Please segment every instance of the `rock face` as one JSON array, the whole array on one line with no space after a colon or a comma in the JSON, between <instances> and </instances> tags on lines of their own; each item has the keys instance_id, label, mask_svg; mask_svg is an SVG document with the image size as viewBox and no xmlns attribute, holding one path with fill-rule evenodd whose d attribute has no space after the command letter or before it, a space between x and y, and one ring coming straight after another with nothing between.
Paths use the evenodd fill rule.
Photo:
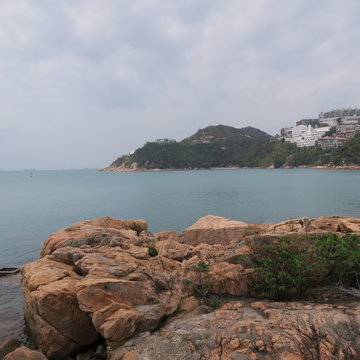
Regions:
<instances>
[{"instance_id":1,"label":"rock face","mask_svg":"<svg viewBox=\"0 0 360 360\"><path fill-rule=\"evenodd\" d=\"M302 218L288 220L274 225L269 227L268 232L278 232L282 233L286 232L305 233L315 232L318 233L334 232L345 233L360 233L360 218L355 218L343 216L327 216L314 219L310 219L306 217Z\"/></svg>"},{"instance_id":2,"label":"rock face","mask_svg":"<svg viewBox=\"0 0 360 360\"><path fill-rule=\"evenodd\" d=\"M52 253L56 249L67 246L78 247L85 245L96 246L94 245L104 244L103 240L110 242L114 237L114 241L124 238L130 238L135 236L141 232L147 230L147 223L143 220L121 220L107 217L83 221L76 223L69 227L61 230L48 237L41 252L41 257Z\"/></svg>"},{"instance_id":3,"label":"rock face","mask_svg":"<svg viewBox=\"0 0 360 360\"><path fill-rule=\"evenodd\" d=\"M181 233L180 242L195 246L202 243L206 243L211 245L218 244L228 245L229 243L243 238L249 231L253 231L254 233L267 231L268 225L256 224L249 224L239 221L235 221L217 216L209 215L199 219L197 222Z\"/></svg>"},{"instance_id":4,"label":"rock face","mask_svg":"<svg viewBox=\"0 0 360 360\"><path fill-rule=\"evenodd\" d=\"M146 231L147 225L145 221L124 221L107 218L102 218L75 224L50 236L46 241L42 253L43 259L25 265L22 271L22 284L25 298L24 307L26 322L37 344L49 358L60 359L86 345L92 344L102 336L110 347L119 346L122 342L136 333L155 329L161 320L177 310L182 294L182 283L179 274L181 263L162 257L150 258L147 245L152 245L157 239Z\"/></svg>"},{"instance_id":5,"label":"rock face","mask_svg":"<svg viewBox=\"0 0 360 360\"><path fill-rule=\"evenodd\" d=\"M323 305L315 305L307 303L281 303L234 301L226 304L220 309L208 314L185 316L179 316L171 320L160 330L153 333L144 333L128 342L122 347L111 353L110 359L115 360L144 359L161 360L165 359L182 360L204 359L217 360L231 360L235 359L244 360L259 359L296 360L319 359L323 360L358 359L360 352L360 305L356 303L345 306Z\"/></svg>"},{"instance_id":6,"label":"rock face","mask_svg":"<svg viewBox=\"0 0 360 360\"><path fill-rule=\"evenodd\" d=\"M45 356L40 352L31 350L23 346L22 346L5 356L4 360L47 360Z\"/></svg>"},{"instance_id":7,"label":"rock face","mask_svg":"<svg viewBox=\"0 0 360 360\"><path fill-rule=\"evenodd\" d=\"M0 345L0 359L2 359L9 353L20 347L20 344L18 340L14 338L9 338L11 339L8 339Z\"/></svg>"},{"instance_id":8,"label":"rock face","mask_svg":"<svg viewBox=\"0 0 360 360\"><path fill-rule=\"evenodd\" d=\"M49 359L63 359L70 354L87 346L105 342L108 358L115 360L146 359L311 359L360 359L360 307L357 302L341 306L304 303L278 303L247 301L232 298L220 309L205 315L202 297L205 293L233 296L255 296L252 284L257 276L251 265L240 261L243 257L276 240L281 236L300 236L331 231L360 233L360 219L341 217L305 218L289 220L275 225L249 224L213 216L206 216L180 234L166 231L154 235L147 231L147 223L142 220L123 220L103 218L80 222L49 236L41 252L42 258L22 267L22 283L24 294L24 312L27 325L37 345ZM207 264L209 270L199 271L200 261ZM151 256L149 247L155 247L159 255ZM195 292L199 298L192 297Z\"/></svg>"}]
</instances>

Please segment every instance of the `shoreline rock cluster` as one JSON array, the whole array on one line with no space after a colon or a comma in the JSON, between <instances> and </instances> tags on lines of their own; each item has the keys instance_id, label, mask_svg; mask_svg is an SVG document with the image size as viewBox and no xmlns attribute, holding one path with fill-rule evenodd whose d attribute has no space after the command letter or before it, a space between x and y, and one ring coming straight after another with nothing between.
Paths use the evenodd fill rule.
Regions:
<instances>
[{"instance_id":1,"label":"shoreline rock cluster","mask_svg":"<svg viewBox=\"0 0 360 360\"><path fill-rule=\"evenodd\" d=\"M360 234L360 218L332 216L315 219L303 218L289 220L273 225L248 223L207 215L179 234L173 231L166 231L155 234L149 233L145 220L120 220L107 217L79 222L48 237L41 252L41 258L24 266L22 270L22 284L24 295L24 314L28 329L36 345L44 355L31 354L31 359L102 359L118 360L197 359L228 360L285 359L295 360L318 359L327 360L360 358L360 300L352 295L336 297L332 289L327 296L322 294L310 301L280 303L259 299L253 289L256 273L252 267L238 261L239 257L251 254L284 236L294 237L331 232ZM208 282L206 291L226 298L224 304L215 311L198 296L194 296L194 288L201 285L201 276ZM200 263L209 265L204 275L197 270ZM5 360L16 359L10 351Z\"/></svg>"}]
</instances>

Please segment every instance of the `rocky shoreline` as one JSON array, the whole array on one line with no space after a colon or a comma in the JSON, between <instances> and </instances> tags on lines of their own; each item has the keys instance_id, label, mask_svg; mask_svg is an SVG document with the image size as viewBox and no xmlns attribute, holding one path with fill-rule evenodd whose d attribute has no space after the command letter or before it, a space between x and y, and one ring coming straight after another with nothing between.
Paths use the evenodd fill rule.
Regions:
<instances>
[{"instance_id":1,"label":"rocky shoreline","mask_svg":"<svg viewBox=\"0 0 360 360\"><path fill-rule=\"evenodd\" d=\"M274 166L266 167L233 167L235 166L228 167L204 168L177 169L175 168L164 169L156 168L152 169L140 168L135 165L130 167L121 166L117 167L105 167L99 171L112 172L148 172L171 171L176 171L199 170L229 170L250 169L274 169ZM300 166L294 167L286 166L282 166L281 169L296 169L300 168L315 169L341 170L360 170L360 165L352 164L353 165L335 166Z\"/></svg>"},{"instance_id":2,"label":"rocky shoreline","mask_svg":"<svg viewBox=\"0 0 360 360\"><path fill-rule=\"evenodd\" d=\"M38 351L30 350L11 340L0 346L0 357L7 360L18 359L73 359L80 360L99 359L119 360L210 359L254 360L258 359L297 360L318 359L327 360L360 358L360 302L358 297L333 288L316 289L301 301L277 302L260 299L253 286L257 276L254 265L240 260L257 253L269 244L276 244L279 238L285 236L295 239L307 236L335 232L341 236L347 233L360 234L360 218L331 216L314 219L304 218L288 220L274 225L245 223L210 215L200 219L181 233L166 231L154 234L150 233L145 220L124 220L105 218L83 221L50 235L44 244L40 259L24 266L22 270L22 286L24 294L24 313L27 326ZM205 292L213 295L212 303L203 301ZM199 273L199 265L204 268Z\"/></svg>"}]
</instances>

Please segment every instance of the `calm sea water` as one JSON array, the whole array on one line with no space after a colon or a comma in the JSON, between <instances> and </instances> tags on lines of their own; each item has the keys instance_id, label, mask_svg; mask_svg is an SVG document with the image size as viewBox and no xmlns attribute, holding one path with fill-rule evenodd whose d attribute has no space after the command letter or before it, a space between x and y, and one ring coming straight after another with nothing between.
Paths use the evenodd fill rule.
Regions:
<instances>
[{"instance_id":1,"label":"calm sea water","mask_svg":"<svg viewBox=\"0 0 360 360\"><path fill-rule=\"evenodd\" d=\"M209 214L219 215L248 222L261 222L272 223L293 217L307 216L312 217L336 214L360 217L360 171L299 169L243 169L239 170L221 170L113 173L93 170L59 171L33 171L33 177L29 177L29 172L0 172L0 266L16 266L37 259L44 239L51 233L80 220L105 216L110 216L124 219L141 218L148 220L150 231L173 230L180 231L194 223L199 217ZM8 326L14 326L14 318L19 319L21 304L16 280L0 279L0 341L10 331Z\"/></svg>"}]
</instances>

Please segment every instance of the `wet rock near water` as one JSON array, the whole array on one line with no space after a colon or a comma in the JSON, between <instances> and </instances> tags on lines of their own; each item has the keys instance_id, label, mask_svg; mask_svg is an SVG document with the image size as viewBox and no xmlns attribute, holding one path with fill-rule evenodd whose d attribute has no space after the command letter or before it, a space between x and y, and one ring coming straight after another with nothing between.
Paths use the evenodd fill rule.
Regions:
<instances>
[{"instance_id":1,"label":"wet rock near water","mask_svg":"<svg viewBox=\"0 0 360 360\"><path fill-rule=\"evenodd\" d=\"M9 338L4 342L0 344L0 358L1 360L9 353L20 347L20 343L17 339L13 338Z\"/></svg>"},{"instance_id":2,"label":"wet rock near water","mask_svg":"<svg viewBox=\"0 0 360 360\"><path fill-rule=\"evenodd\" d=\"M315 219L304 218L289 220L275 225L251 224L209 215L201 219L180 234L169 231L154 234L148 233L145 220L123 220L103 218L80 222L49 236L41 252L43 258L22 267L22 285L24 293L24 312L27 325L37 345L48 359L64 359L70 356L77 360L109 358L113 360L178 359L355 359L360 358L360 306L356 297L349 296L343 304L308 302L277 303L251 300L255 295L253 284L257 276L252 264L239 261L239 257L251 254L258 249L276 241L282 236L299 237L305 234L318 234L333 231L343 234L349 232L360 234L360 219L334 216ZM222 307L214 311L204 301L205 292L220 296L224 299ZM199 263L204 263L205 271L199 274ZM208 288L199 289L204 281ZM201 295L193 296L200 289Z\"/></svg>"}]
</instances>

